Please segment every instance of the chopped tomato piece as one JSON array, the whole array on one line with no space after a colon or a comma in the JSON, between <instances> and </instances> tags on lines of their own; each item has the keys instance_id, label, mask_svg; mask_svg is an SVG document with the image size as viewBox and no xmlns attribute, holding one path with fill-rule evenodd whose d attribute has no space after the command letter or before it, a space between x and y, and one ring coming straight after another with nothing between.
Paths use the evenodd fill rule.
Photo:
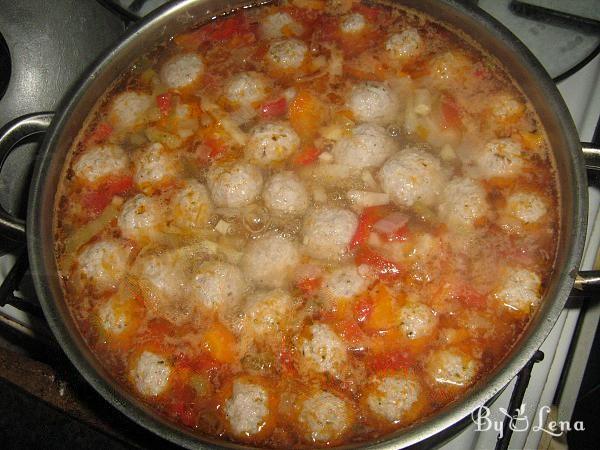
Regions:
<instances>
[{"instance_id":1,"label":"chopped tomato piece","mask_svg":"<svg viewBox=\"0 0 600 450\"><path fill-rule=\"evenodd\" d=\"M123 194L130 190L133 186L133 180L131 176L113 177L108 181L104 182L96 189L85 194L83 198L83 203L86 208L94 214L98 214L103 211L115 195Z\"/></svg>"},{"instance_id":2,"label":"chopped tomato piece","mask_svg":"<svg viewBox=\"0 0 600 450\"><path fill-rule=\"evenodd\" d=\"M350 320L346 320L342 322L340 322L336 325L336 329L340 331L339 332L342 338L348 342L355 344L359 343L365 338L365 334L358 324L354 321Z\"/></svg>"},{"instance_id":3,"label":"chopped tomato piece","mask_svg":"<svg viewBox=\"0 0 600 450\"><path fill-rule=\"evenodd\" d=\"M410 368L415 365L415 360L407 351L393 351L374 355L371 359L369 365L371 369L376 372L390 370L398 370Z\"/></svg>"},{"instance_id":4,"label":"chopped tomato piece","mask_svg":"<svg viewBox=\"0 0 600 450\"><path fill-rule=\"evenodd\" d=\"M462 128L463 125L461 117L460 110L454 98L449 95L444 95L441 100L442 124L444 128Z\"/></svg>"},{"instance_id":5,"label":"chopped tomato piece","mask_svg":"<svg viewBox=\"0 0 600 450\"><path fill-rule=\"evenodd\" d=\"M366 242L374 224L383 218L388 210L387 208L379 206L372 206L364 209L360 216L358 225L350 244L350 248L353 249L360 246Z\"/></svg>"},{"instance_id":6,"label":"chopped tomato piece","mask_svg":"<svg viewBox=\"0 0 600 450\"><path fill-rule=\"evenodd\" d=\"M320 286L322 281L321 278L317 278L313 277L314 278L305 278L301 280L297 283L297 287L305 294L310 294L317 290Z\"/></svg>"},{"instance_id":7,"label":"chopped tomato piece","mask_svg":"<svg viewBox=\"0 0 600 450\"><path fill-rule=\"evenodd\" d=\"M355 261L357 265L366 264L372 267L377 273L382 280L388 280L393 281L403 274L401 268L398 264L388 260L378 253L367 247L361 247L356 254Z\"/></svg>"},{"instance_id":8,"label":"chopped tomato piece","mask_svg":"<svg viewBox=\"0 0 600 450\"><path fill-rule=\"evenodd\" d=\"M284 115L287 111L287 100L283 97L279 98L279 99L265 103L260 107L260 112L263 117L267 118L271 118L278 117Z\"/></svg>"},{"instance_id":9,"label":"chopped tomato piece","mask_svg":"<svg viewBox=\"0 0 600 450\"><path fill-rule=\"evenodd\" d=\"M480 309L486 307L486 297L468 285L464 285L459 287L455 293L456 298L463 304L466 306L475 308Z\"/></svg>"},{"instance_id":10,"label":"chopped tomato piece","mask_svg":"<svg viewBox=\"0 0 600 450\"><path fill-rule=\"evenodd\" d=\"M195 410L196 396L196 392L193 387L186 384L176 384L171 390L170 394L171 402L168 407L168 411L172 417L178 418L184 425L191 427L196 426L197 415Z\"/></svg>"},{"instance_id":11,"label":"chopped tomato piece","mask_svg":"<svg viewBox=\"0 0 600 450\"><path fill-rule=\"evenodd\" d=\"M316 161L321 152L320 150L315 147L308 147L303 149L300 153L296 155L293 161L296 165L300 165L305 166L310 164Z\"/></svg>"},{"instance_id":12,"label":"chopped tomato piece","mask_svg":"<svg viewBox=\"0 0 600 450\"><path fill-rule=\"evenodd\" d=\"M93 143L97 143L105 141L112 133L113 129L111 125L105 122L101 122L97 124L94 130L89 137L89 141Z\"/></svg>"},{"instance_id":13,"label":"chopped tomato piece","mask_svg":"<svg viewBox=\"0 0 600 450\"><path fill-rule=\"evenodd\" d=\"M244 35L251 31L250 26L243 15L237 15L223 20L218 20L211 24L194 31L174 37L177 45L186 49L196 49L205 42L226 40L238 35Z\"/></svg>"},{"instance_id":14,"label":"chopped tomato piece","mask_svg":"<svg viewBox=\"0 0 600 450\"><path fill-rule=\"evenodd\" d=\"M219 157L226 151L226 147L223 143L216 139L212 138L208 138L203 142L208 146L210 150L208 154L208 159L215 159Z\"/></svg>"},{"instance_id":15,"label":"chopped tomato piece","mask_svg":"<svg viewBox=\"0 0 600 450\"><path fill-rule=\"evenodd\" d=\"M170 93L164 93L166 94L158 95L156 98L156 102L158 107L160 111L163 116L167 116L170 112L172 108L172 94Z\"/></svg>"},{"instance_id":16,"label":"chopped tomato piece","mask_svg":"<svg viewBox=\"0 0 600 450\"><path fill-rule=\"evenodd\" d=\"M359 323L364 323L368 318L372 312L373 308L373 301L369 296L365 296L360 298L354 306L354 315L356 319Z\"/></svg>"}]
</instances>

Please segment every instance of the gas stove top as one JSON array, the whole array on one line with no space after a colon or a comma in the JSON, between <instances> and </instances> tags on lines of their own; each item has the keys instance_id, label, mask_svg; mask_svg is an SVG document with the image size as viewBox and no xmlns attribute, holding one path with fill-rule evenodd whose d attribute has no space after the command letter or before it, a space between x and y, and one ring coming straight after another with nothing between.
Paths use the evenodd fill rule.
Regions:
<instances>
[{"instance_id":1,"label":"gas stove top","mask_svg":"<svg viewBox=\"0 0 600 450\"><path fill-rule=\"evenodd\" d=\"M101 52L115 43L131 21L162 4L165 0L55 0L51 2L0 0L0 126L26 113L53 110L70 85ZM16 242L0 241L0 281L5 280L0 289L0 384L4 380L107 435L110 442L145 448L169 445L132 422L113 409L87 385L66 359L48 329L35 296L28 272L25 249ZM574 298L563 312L553 330L535 357L488 408L489 416L478 425L466 418L463 429L454 429L449 432L453 437L443 446L443 450L507 448L548 448L549 434L543 430L550 419L565 420L570 419L591 343L581 339L581 335L594 333L600 314L600 307L590 306L583 315L580 299ZM558 85L584 141L591 141L600 115L600 57L596 55L600 38L592 33L589 47L566 65L547 67L553 75L564 78ZM0 204L12 213L23 213L26 202L27 184L35 156L36 142L28 142L12 153L0 174ZM588 234L582 269L594 268L600 244L600 189L591 186ZM530 418L527 430L510 427L503 412L514 413L520 406L519 417ZM480 1L480 5L490 12L501 9L499 3ZM568 35L578 43L577 35ZM575 333L583 327L590 329Z\"/></svg>"}]
</instances>

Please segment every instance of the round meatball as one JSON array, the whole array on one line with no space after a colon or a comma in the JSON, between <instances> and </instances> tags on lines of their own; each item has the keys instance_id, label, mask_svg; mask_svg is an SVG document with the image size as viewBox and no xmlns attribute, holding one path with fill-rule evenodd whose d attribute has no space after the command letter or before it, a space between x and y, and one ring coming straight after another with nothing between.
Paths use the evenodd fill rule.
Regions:
<instances>
[{"instance_id":1,"label":"round meatball","mask_svg":"<svg viewBox=\"0 0 600 450\"><path fill-rule=\"evenodd\" d=\"M363 124L354 128L351 136L340 139L332 148L332 152L337 163L352 167L361 169L365 168L378 167L396 150L396 143L383 127L375 124Z\"/></svg>"},{"instance_id":2,"label":"round meatball","mask_svg":"<svg viewBox=\"0 0 600 450\"><path fill-rule=\"evenodd\" d=\"M300 346L300 350L302 359L302 368L311 371L323 373L328 373L334 376L340 375L347 360L347 354L346 347L343 341L328 325L322 324L315 324L309 327L309 331L310 337L303 340Z\"/></svg>"},{"instance_id":3,"label":"round meatball","mask_svg":"<svg viewBox=\"0 0 600 450\"><path fill-rule=\"evenodd\" d=\"M236 104L249 105L263 100L266 95L266 82L263 76L256 72L242 72L231 77L227 82L225 88L225 95L229 102Z\"/></svg>"},{"instance_id":4,"label":"round meatball","mask_svg":"<svg viewBox=\"0 0 600 450\"><path fill-rule=\"evenodd\" d=\"M521 146L511 139L499 139L493 140L485 145L483 150L476 158L478 173L481 177L487 178L512 176L518 174L524 166L524 161L522 157L522 150Z\"/></svg>"},{"instance_id":5,"label":"round meatball","mask_svg":"<svg viewBox=\"0 0 600 450\"><path fill-rule=\"evenodd\" d=\"M110 239L108 240L99 240L84 247L77 259L79 276L82 284L91 286L98 291L104 291L116 288L117 284L126 273L129 254L129 249L117 240Z\"/></svg>"},{"instance_id":6,"label":"round meatball","mask_svg":"<svg viewBox=\"0 0 600 450\"><path fill-rule=\"evenodd\" d=\"M399 318L400 328L407 338L412 339L416 339L428 336L432 334L438 323L438 319L434 311L424 304L411 302L403 306L399 312Z\"/></svg>"},{"instance_id":7,"label":"round meatball","mask_svg":"<svg viewBox=\"0 0 600 450\"><path fill-rule=\"evenodd\" d=\"M359 13L351 13L343 16L340 22L340 32L347 34L357 34L361 32L365 29L366 25L366 21L363 15Z\"/></svg>"},{"instance_id":8,"label":"round meatball","mask_svg":"<svg viewBox=\"0 0 600 450\"><path fill-rule=\"evenodd\" d=\"M362 122L375 122L384 125L390 123L399 117L399 102L395 93L384 83L370 81L354 86L351 90L347 100L347 104L357 121Z\"/></svg>"},{"instance_id":9,"label":"round meatball","mask_svg":"<svg viewBox=\"0 0 600 450\"><path fill-rule=\"evenodd\" d=\"M291 35L295 35L297 36L303 33L303 26L297 22L286 12L277 12L268 15L260 20L260 33L264 39L273 39Z\"/></svg>"},{"instance_id":10,"label":"round meatball","mask_svg":"<svg viewBox=\"0 0 600 450\"><path fill-rule=\"evenodd\" d=\"M109 110L108 117L109 121L114 128L118 130L130 130L144 125L148 120L146 112L154 105L154 101L153 97L147 94L140 93L133 91L126 91L116 96L113 100Z\"/></svg>"},{"instance_id":11,"label":"round meatball","mask_svg":"<svg viewBox=\"0 0 600 450\"><path fill-rule=\"evenodd\" d=\"M402 375L392 375L381 378L378 378L372 381L366 401L369 408L374 414L388 421L396 424L402 422L407 412L410 411L420 397L422 390L420 384L415 380Z\"/></svg>"},{"instance_id":12,"label":"round meatball","mask_svg":"<svg viewBox=\"0 0 600 450\"><path fill-rule=\"evenodd\" d=\"M348 247L356 231L358 224L358 218L354 213L348 210L339 208L322 208L312 211L307 217L303 226L303 242L306 253L315 258L321 259L332 260L340 259L344 257L348 254Z\"/></svg>"},{"instance_id":13,"label":"round meatball","mask_svg":"<svg viewBox=\"0 0 600 450\"><path fill-rule=\"evenodd\" d=\"M523 114L525 110L525 105L509 93L504 92L492 96L490 100L491 106L491 112L495 119L501 122L505 122L515 120Z\"/></svg>"},{"instance_id":14,"label":"round meatball","mask_svg":"<svg viewBox=\"0 0 600 450\"><path fill-rule=\"evenodd\" d=\"M300 406L300 411L298 419L305 438L309 442L327 442L334 441L341 438L353 423L353 412L351 407L345 400L335 395L325 391L318 391L303 401Z\"/></svg>"},{"instance_id":15,"label":"round meatball","mask_svg":"<svg viewBox=\"0 0 600 450\"><path fill-rule=\"evenodd\" d=\"M471 357L463 353L456 350L445 350L437 350L430 354L425 366L425 370L433 382L450 387L465 387L472 383L479 370L479 363Z\"/></svg>"},{"instance_id":16,"label":"round meatball","mask_svg":"<svg viewBox=\"0 0 600 450\"><path fill-rule=\"evenodd\" d=\"M249 140L245 148L245 154L249 159L258 164L264 166L268 165L273 162L278 162L286 159L297 150L300 144L300 138L292 128L286 123L267 123L256 126L251 132Z\"/></svg>"},{"instance_id":17,"label":"round meatball","mask_svg":"<svg viewBox=\"0 0 600 450\"><path fill-rule=\"evenodd\" d=\"M134 181L137 187L143 192L150 195L155 189L166 182L175 178L178 174L180 170L180 164L178 159L160 143L152 143L143 149L137 152L134 161Z\"/></svg>"},{"instance_id":18,"label":"round meatball","mask_svg":"<svg viewBox=\"0 0 600 450\"><path fill-rule=\"evenodd\" d=\"M213 200L216 205L223 207L239 207L247 205L253 202L259 195L262 189L263 183L263 178L260 169L253 165L243 162L239 162L232 165L213 165L209 170L207 177L207 183L212 195Z\"/></svg>"},{"instance_id":19,"label":"round meatball","mask_svg":"<svg viewBox=\"0 0 600 450\"><path fill-rule=\"evenodd\" d=\"M123 206L117 221L117 223L124 237L133 240L143 240L157 233L163 220L160 204L156 198L146 196L142 194L139 194L134 197L127 200Z\"/></svg>"},{"instance_id":20,"label":"round meatball","mask_svg":"<svg viewBox=\"0 0 600 450\"><path fill-rule=\"evenodd\" d=\"M286 328L286 321L290 318L290 314L293 309L293 301L291 296L287 291L280 289L275 289L268 291L259 291L251 295L247 298L244 310L243 328L244 334L252 336L256 340L266 340L278 335L278 333Z\"/></svg>"},{"instance_id":21,"label":"round meatball","mask_svg":"<svg viewBox=\"0 0 600 450\"><path fill-rule=\"evenodd\" d=\"M336 269L324 276L321 292L324 298L329 302L335 304L335 300L346 299L356 296L365 290L369 284L368 280L359 275L356 265L347 265Z\"/></svg>"},{"instance_id":22,"label":"round meatball","mask_svg":"<svg viewBox=\"0 0 600 450\"><path fill-rule=\"evenodd\" d=\"M265 185L263 193L263 199L266 206L273 214L284 216L291 215L300 215L304 213L309 205L309 195L304 185L296 174L290 171L279 172L270 178Z\"/></svg>"},{"instance_id":23,"label":"round meatball","mask_svg":"<svg viewBox=\"0 0 600 450\"><path fill-rule=\"evenodd\" d=\"M126 175L128 171L130 161L127 155L121 147L117 145L106 144L93 146L85 151L77 160L73 166L73 170L76 177L86 183L94 184L110 176L119 176Z\"/></svg>"},{"instance_id":24,"label":"round meatball","mask_svg":"<svg viewBox=\"0 0 600 450\"><path fill-rule=\"evenodd\" d=\"M466 178L454 178L445 187L441 197L441 202L438 208L438 213L441 219L448 225L453 228L458 228L471 227L477 219L487 216L488 210L488 205L485 191L481 185L472 179Z\"/></svg>"},{"instance_id":25,"label":"round meatball","mask_svg":"<svg viewBox=\"0 0 600 450\"><path fill-rule=\"evenodd\" d=\"M406 60L418 56L421 52L423 48L423 42L417 30L413 28L409 28L399 33L395 33L389 36L385 44L385 49L390 57L397 60Z\"/></svg>"},{"instance_id":26,"label":"round meatball","mask_svg":"<svg viewBox=\"0 0 600 450\"><path fill-rule=\"evenodd\" d=\"M285 38L276 40L269 47L266 57L268 62L278 69L283 70L290 70L297 69L302 65L306 58L308 53L308 47L302 40Z\"/></svg>"},{"instance_id":27,"label":"round meatball","mask_svg":"<svg viewBox=\"0 0 600 450\"><path fill-rule=\"evenodd\" d=\"M506 209L511 215L526 224L530 224L538 222L547 212L547 207L545 202L537 194L523 192L519 192L511 195L507 200Z\"/></svg>"},{"instance_id":28,"label":"round meatball","mask_svg":"<svg viewBox=\"0 0 600 450\"><path fill-rule=\"evenodd\" d=\"M295 267L300 263L300 253L297 244L289 239L277 233L270 233L250 242L245 251L241 263L244 273L248 279L252 281L259 286L270 288L282 287L287 284Z\"/></svg>"},{"instance_id":29,"label":"round meatball","mask_svg":"<svg viewBox=\"0 0 600 450\"><path fill-rule=\"evenodd\" d=\"M402 207L411 207L416 201L430 206L436 201L442 189L447 177L439 159L426 151L409 147L399 152L387 161L380 170L378 175L384 192L388 193L395 204Z\"/></svg>"},{"instance_id":30,"label":"round meatball","mask_svg":"<svg viewBox=\"0 0 600 450\"><path fill-rule=\"evenodd\" d=\"M204 185L194 179L185 180L184 186L176 192L170 201L171 216L173 225L179 228L190 230L202 226L206 224L212 211L213 207L208 191Z\"/></svg>"},{"instance_id":31,"label":"round meatball","mask_svg":"<svg viewBox=\"0 0 600 450\"><path fill-rule=\"evenodd\" d=\"M528 313L533 308L539 304L541 300L541 278L535 273L526 269L510 269L504 277L501 288L494 294L495 298L511 310Z\"/></svg>"},{"instance_id":32,"label":"round meatball","mask_svg":"<svg viewBox=\"0 0 600 450\"><path fill-rule=\"evenodd\" d=\"M113 295L98 308L97 316L100 326L105 333L117 336L123 335L132 330L137 322L137 312L131 303L135 301L129 298L123 298L118 295Z\"/></svg>"},{"instance_id":33,"label":"round meatball","mask_svg":"<svg viewBox=\"0 0 600 450\"><path fill-rule=\"evenodd\" d=\"M241 271L237 266L225 262L217 261L208 261L202 263L198 269L194 274L190 287L194 297L199 302L206 308L212 310L221 310L232 305L238 304L241 300L246 289L246 284Z\"/></svg>"},{"instance_id":34,"label":"round meatball","mask_svg":"<svg viewBox=\"0 0 600 450\"><path fill-rule=\"evenodd\" d=\"M432 77L434 82L445 87L454 87L459 83L463 82L472 68L472 62L466 55L461 52L453 51L447 51L447 52L439 54L429 60L429 65L431 69Z\"/></svg>"},{"instance_id":35,"label":"round meatball","mask_svg":"<svg viewBox=\"0 0 600 450\"><path fill-rule=\"evenodd\" d=\"M162 67L160 73L160 77L162 81L168 88L177 89L188 87L200 79L204 72L204 64L202 58L198 55L194 53L183 53L175 56L169 59Z\"/></svg>"},{"instance_id":36,"label":"round meatball","mask_svg":"<svg viewBox=\"0 0 600 450\"><path fill-rule=\"evenodd\" d=\"M266 388L256 383L252 383L243 379L236 379L233 383L231 397L224 402L223 411L228 427L234 436L241 438L248 438L260 433L269 419L271 412L269 408L269 394Z\"/></svg>"},{"instance_id":37,"label":"round meatball","mask_svg":"<svg viewBox=\"0 0 600 450\"><path fill-rule=\"evenodd\" d=\"M147 397L155 397L166 391L172 371L172 368L166 358L150 351L143 351L134 363L130 371L130 376L136 390L141 394Z\"/></svg>"}]
</instances>

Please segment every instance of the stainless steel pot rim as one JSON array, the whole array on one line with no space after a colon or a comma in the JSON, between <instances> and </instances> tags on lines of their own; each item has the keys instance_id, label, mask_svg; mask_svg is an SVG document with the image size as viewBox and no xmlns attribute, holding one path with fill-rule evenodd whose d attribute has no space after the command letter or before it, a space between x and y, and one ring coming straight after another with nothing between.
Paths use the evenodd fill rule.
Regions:
<instances>
[{"instance_id":1,"label":"stainless steel pot rim","mask_svg":"<svg viewBox=\"0 0 600 450\"><path fill-rule=\"evenodd\" d=\"M54 206L54 192L49 192L48 185L52 182L47 175L63 163L54 158L54 150L74 111L84 94L117 56L125 51L136 41L148 35L168 17L183 17L188 19L190 6L211 2L209 0L185 0L163 6L134 26L120 43L102 57L65 98L44 140L36 166L30 191L27 224L28 252L37 294L51 329L70 360L89 383L116 408L140 424L163 437L187 448L247 448L241 445L203 437L203 444L196 435L180 428L155 414L121 386L109 380L109 375L105 372L74 329L68 326L65 319L65 305L52 299L63 298L57 280L52 248L48 249L48 217L38 212L52 210ZM535 329L530 331L519 344L520 350L515 357L508 361L489 378L475 387L463 398L423 422L373 443L365 443L369 448L386 449L407 447L422 441L453 425L498 393L530 359L551 330L559 315L570 291L582 256L587 218L587 184L582 155L572 150L574 167L571 174L576 198L573 207L577 218L573 232L572 243L566 256L564 270L556 272L559 279L553 303L545 313L545 318ZM530 52L505 28L488 15L475 7L453 0L440 0L439 5L452 8L465 17L483 24L491 36L504 42L537 79L539 87L547 92L552 106L564 125L564 132L573 150L579 147L577 133L565 105L551 80ZM228 1L217 8L206 7L205 12L208 17L235 8L250 6L268 2ZM409 0L409 6L419 3L415 0Z\"/></svg>"}]
</instances>

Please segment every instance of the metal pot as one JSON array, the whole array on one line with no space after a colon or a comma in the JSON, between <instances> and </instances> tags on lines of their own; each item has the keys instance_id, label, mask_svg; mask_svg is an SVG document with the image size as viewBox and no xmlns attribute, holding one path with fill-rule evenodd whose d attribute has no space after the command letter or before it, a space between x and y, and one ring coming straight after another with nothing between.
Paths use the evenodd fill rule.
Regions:
<instances>
[{"instance_id":1,"label":"metal pot","mask_svg":"<svg viewBox=\"0 0 600 450\"><path fill-rule=\"evenodd\" d=\"M241 446L209 438L201 438L165 420L115 382L91 352L80 334L63 298L54 256L53 216L56 200L55 195L65 159L88 114L98 99L133 61L147 50L189 27L236 8L254 5L258 3L245 0L184 0L161 8L133 27L118 45L104 55L70 92L54 116L50 113L31 115L16 120L0 130L0 165L18 141L36 133L46 132L35 168L29 198L27 225L0 209L0 230L7 236L23 239L26 235L31 269L38 297L50 326L62 348L75 366L92 386L115 407L143 426L169 440L189 448L204 448L219 446L237 448ZM531 358L549 333L560 313L572 288L587 289L600 287L600 272L578 272L586 233L588 200L586 166L600 170L600 150L587 146L582 150L574 124L555 85L531 53L504 27L478 8L452 0L402 0L402 4L423 12L462 31L486 51L502 62L533 104L547 132L556 159L561 203L560 232L554 276L549 285L545 300L529 326L506 358L488 377L477 384L460 400L449 405L425 421L386 436L383 440L369 443L375 448L405 448L438 436L438 440L448 434L446 430L499 393Z\"/></svg>"}]
</instances>

